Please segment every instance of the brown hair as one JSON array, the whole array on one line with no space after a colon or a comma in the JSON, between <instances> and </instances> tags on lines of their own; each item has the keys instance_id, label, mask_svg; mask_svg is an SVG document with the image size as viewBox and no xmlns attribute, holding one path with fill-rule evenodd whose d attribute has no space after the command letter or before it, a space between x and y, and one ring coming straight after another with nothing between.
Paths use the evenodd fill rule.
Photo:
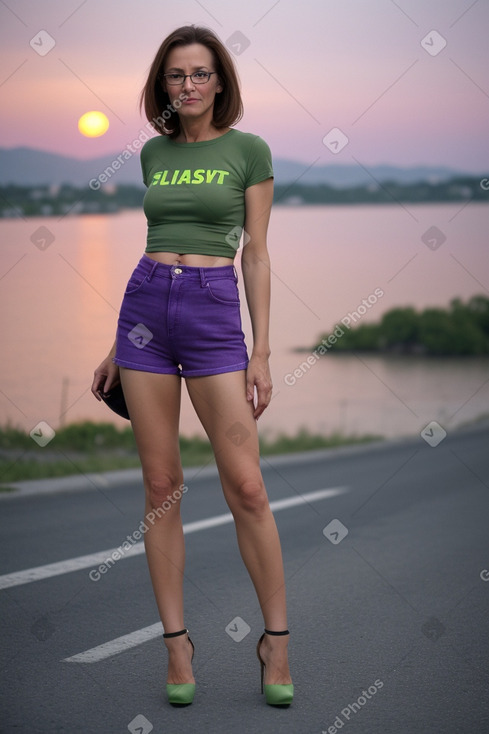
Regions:
<instances>
[{"instance_id":1,"label":"brown hair","mask_svg":"<svg viewBox=\"0 0 489 734\"><path fill-rule=\"evenodd\" d=\"M169 53L175 46L184 46L196 43L202 44L211 51L216 65L216 69L223 90L215 96L213 115L213 124L218 128L234 126L243 116L243 107L239 85L239 81L232 57L214 32L207 28L190 25L178 28L165 38L157 52L150 68L147 80L140 97L140 109L144 106L146 117L157 132L175 138L180 134L180 120L176 109L171 105L168 93L164 90L162 74Z\"/></svg>"}]
</instances>

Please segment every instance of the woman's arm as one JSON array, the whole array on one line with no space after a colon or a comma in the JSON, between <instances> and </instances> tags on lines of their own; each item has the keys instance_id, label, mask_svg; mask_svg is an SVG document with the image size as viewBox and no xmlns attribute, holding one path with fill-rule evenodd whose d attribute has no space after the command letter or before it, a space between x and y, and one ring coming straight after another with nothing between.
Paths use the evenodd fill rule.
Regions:
<instances>
[{"instance_id":1,"label":"woman's arm","mask_svg":"<svg viewBox=\"0 0 489 734\"><path fill-rule=\"evenodd\" d=\"M254 408L254 416L257 420L271 401L272 385L268 361L270 355L269 334L270 300L270 261L267 248L267 233L273 197L273 179L270 178L246 189L245 194L245 244L243 249L241 262L246 298L250 315L253 337L253 347L247 371L247 399L253 402L255 385L257 392L257 402Z\"/></svg>"}]
</instances>

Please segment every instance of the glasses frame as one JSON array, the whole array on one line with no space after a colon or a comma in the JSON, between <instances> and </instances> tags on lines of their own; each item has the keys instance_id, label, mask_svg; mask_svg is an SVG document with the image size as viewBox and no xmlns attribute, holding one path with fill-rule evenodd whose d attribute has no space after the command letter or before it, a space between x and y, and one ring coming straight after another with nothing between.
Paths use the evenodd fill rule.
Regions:
<instances>
[{"instance_id":1,"label":"glasses frame","mask_svg":"<svg viewBox=\"0 0 489 734\"><path fill-rule=\"evenodd\" d=\"M176 86L183 85L187 77L191 79L192 83L198 85L207 83L212 75L219 73L215 71L211 72L205 71L197 71L190 74L179 74L177 75L184 78L177 82L168 80L167 77L176 75L176 72L173 72L160 75L165 81L168 85L172 86ZM205 74L209 77L204 81L197 81L192 78L196 74Z\"/></svg>"}]
</instances>

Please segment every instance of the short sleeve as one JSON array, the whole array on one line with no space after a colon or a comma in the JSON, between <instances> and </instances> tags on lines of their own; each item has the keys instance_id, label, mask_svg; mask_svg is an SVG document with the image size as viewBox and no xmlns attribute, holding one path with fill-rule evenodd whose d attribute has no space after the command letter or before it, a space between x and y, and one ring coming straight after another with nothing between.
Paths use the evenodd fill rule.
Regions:
<instances>
[{"instance_id":1,"label":"short sleeve","mask_svg":"<svg viewBox=\"0 0 489 734\"><path fill-rule=\"evenodd\" d=\"M145 163L145 154L144 145L143 147L140 154L140 161L142 173L142 177L144 185L148 188L147 175Z\"/></svg>"},{"instance_id":2,"label":"short sleeve","mask_svg":"<svg viewBox=\"0 0 489 734\"><path fill-rule=\"evenodd\" d=\"M148 139L143 146L140 153L140 160L143 182L146 187L149 186L151 166L155 159L156 152L161 144L161 136L155 136Z\"/></svg>"},{"instance_id":3,"label":"short sleeve","mask_svg":"<svg viewBox=\"0 0 489 734\"><path fill-rule=\"evenodd\" d=\"M258 135L254 140L251 147L247 163L246 178L245 188L249 187L274 176L272 162L272 157L270 149L267 143L261 138Z\"/></svg>"}]
</instances>

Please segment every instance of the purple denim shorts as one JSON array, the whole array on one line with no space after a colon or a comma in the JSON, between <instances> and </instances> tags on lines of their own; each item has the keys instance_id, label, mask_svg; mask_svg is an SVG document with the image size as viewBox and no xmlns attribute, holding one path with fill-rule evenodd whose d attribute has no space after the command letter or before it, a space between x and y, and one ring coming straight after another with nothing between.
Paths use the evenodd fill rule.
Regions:
<instances>
[{"instance_id":1,"label":"purple denim shorts","mask_svg":"<svg viewBox=\"0 0 489 734\"><path fill-rule=\"evenodd\" d=\"M200 268L181 265L165 265L143 255L128 282L118 320L116 353L113 362L121 367L162 374L176 374L185 377L203 376L247 369L248 357L242 329L237 275L234 266Z\"/></svg>"}]
</instances>

